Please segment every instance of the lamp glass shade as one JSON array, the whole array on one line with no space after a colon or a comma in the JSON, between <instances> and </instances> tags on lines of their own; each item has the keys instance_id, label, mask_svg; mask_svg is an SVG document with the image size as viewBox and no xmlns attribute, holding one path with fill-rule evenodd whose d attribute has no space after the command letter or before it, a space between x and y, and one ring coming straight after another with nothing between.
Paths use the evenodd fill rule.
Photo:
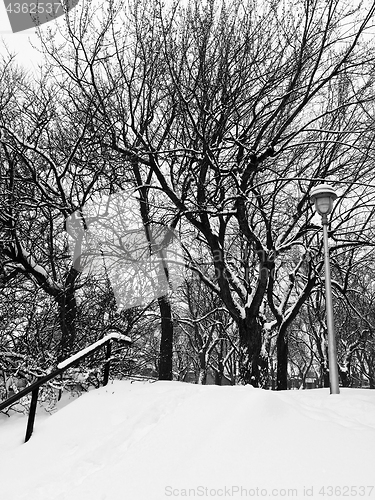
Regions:
<instances>
[{"instance_id":1,"label":"lamp glass shade","mask_svg":"<svg viewBox=\"0 0 375 500\"><path fill-rule=\"evenodd\" d=\"M317 197L315 201L316 210L317 210L320 215L323 215L328 214L332 211L333 205L332 197L326 196L323 197Z\"/></svg>"}]
</instances>

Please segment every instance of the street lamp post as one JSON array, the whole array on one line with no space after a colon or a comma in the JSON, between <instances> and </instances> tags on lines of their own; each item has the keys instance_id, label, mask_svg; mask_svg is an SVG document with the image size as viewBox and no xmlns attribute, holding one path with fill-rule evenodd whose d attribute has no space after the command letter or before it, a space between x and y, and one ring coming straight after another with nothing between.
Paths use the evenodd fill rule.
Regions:
<instances>
[{"instance_id":1,"label":"street lamp post","mask_svg":"<svg viewBox=\"0 0 375 500\"><path fill-rule=\"evenodd\" d=\"M313 189L310 196L311 202L315 204L315 208L322 218L324 250L325 270L326 309L328 334L328 348L329 368L330 394L340 394L339 385L337 361L337 354L335 334L333 312L331 281L329 252L328 239L328 214L332 212L333 202L337 197L333 188L326 184L321 184Z\"/></svg>"}]
</instances>

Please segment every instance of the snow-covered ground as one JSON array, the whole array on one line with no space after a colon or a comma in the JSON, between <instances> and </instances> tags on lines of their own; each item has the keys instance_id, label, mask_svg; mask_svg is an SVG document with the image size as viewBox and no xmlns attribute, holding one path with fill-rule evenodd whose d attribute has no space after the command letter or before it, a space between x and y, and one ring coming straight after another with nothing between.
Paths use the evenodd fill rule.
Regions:
<instances>
[{"instance_id":1,"label":"snow-covered ground","mask_svg":"<svg viewBox=\"0 0 375 500\"><path fill-rule=\"evenodd\" d=\"M232 387L202 386L177 382L145 382L115 381L106 387L86 393L51 416L39 409L32 438L27 444L23 443L27 418L16 415L10 418L0 414L0 498L6 500L159 500L182 498L215 498L219 499L276 497L289 498L349 498L358 497L375 499L375 390L343 389L340 395L330 395L328 389L301 391L272 392L244 386Z\"/></svg>"}]
</instances>

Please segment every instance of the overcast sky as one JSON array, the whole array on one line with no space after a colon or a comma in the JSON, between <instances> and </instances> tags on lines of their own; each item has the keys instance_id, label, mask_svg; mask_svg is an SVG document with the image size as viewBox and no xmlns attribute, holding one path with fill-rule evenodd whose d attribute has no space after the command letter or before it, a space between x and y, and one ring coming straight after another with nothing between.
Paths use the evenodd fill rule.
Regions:
<instances>
[{"instance_id":1,"label":"overcast sky","mask_svg":"<svg viewBox=\"0 0 375 500\"><path fill-rule=\"evenodd\" d=\"M41 61L41 57L37 50L34 49L31 44L38 46L38 39L35 33L35 29L32 29L13 34L8 19L5 7L4 2L0 0L0 54L7 53L3 43L5 43L11 52L17 54L17 61L29 69L37 68L37 64Z\"/></svg>"}]
</instances>

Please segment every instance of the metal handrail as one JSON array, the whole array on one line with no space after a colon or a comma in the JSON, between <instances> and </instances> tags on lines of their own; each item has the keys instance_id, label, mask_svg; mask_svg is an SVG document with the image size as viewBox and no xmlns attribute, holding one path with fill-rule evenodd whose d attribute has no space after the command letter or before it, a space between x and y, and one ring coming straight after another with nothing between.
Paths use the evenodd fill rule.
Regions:
<instances>
[{"instance_id":1,"label":"metal handrail","mask_svg":"<svg viewBox=\"0 0 375 500\"><path fill-rule=\"evenodd\" d=\"M98 341L58 364L56 370L41 378L24 389L6 400L0 403L0 411L11 405L30 393L32 393L32 397L30 406L25 442L29 440L32 434L33 430L38 398L39 387L71 367L75 365L80 361L103 347L106 347L106 358L103 377L103 386L107 385L109 376L111 349L111 342L114 340L118 342L122 342L130 345L131 339L124 335L117 333L110 333Z\"/></svg>"}]
</instances>

